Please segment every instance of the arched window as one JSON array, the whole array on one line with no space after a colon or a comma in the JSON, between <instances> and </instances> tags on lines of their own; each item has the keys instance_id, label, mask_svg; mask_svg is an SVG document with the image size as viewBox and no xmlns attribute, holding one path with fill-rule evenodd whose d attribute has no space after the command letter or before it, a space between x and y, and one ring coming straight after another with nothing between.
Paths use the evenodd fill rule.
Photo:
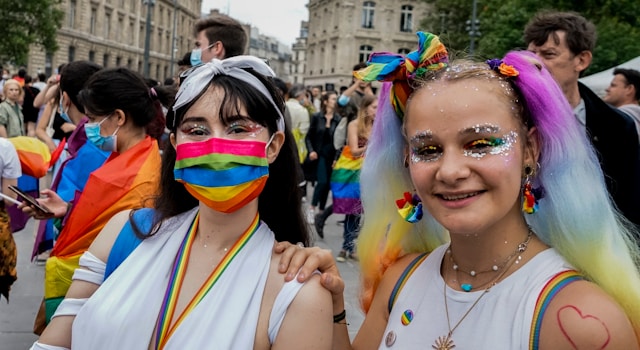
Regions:
<instances>
[{"instance_id":1,"label":"arched window","mask_svg":"<svg viewBox=\"0 0 640 350\"><path fill-rule=\"evenodd\" d=\"M403 32L412 32L413 30L413 6L409 5L403 5L401 8L400 31Z\"/></svg>"},{"instance_id":2,"label":"arched window","mask_svg":"<svg viewBox=\"0 0 640 350\"><path fill-rule=\"evenodd\" d=\"M371 53L373 53L373 47L369 45L361 45L359 48L359 62L366 62L368 59Z\"/></svg>"},{"instance_id":3,"label":"arched window","mask_svg":"<svg viewBox=\"0 0 640 350\"><path fill-rule=\"evenodd\" d=\"M375 3L371 1L366 1L363 3L362 22L362 27L365 28L374 28L374 21Z\"/></svg>"}]
</instances>

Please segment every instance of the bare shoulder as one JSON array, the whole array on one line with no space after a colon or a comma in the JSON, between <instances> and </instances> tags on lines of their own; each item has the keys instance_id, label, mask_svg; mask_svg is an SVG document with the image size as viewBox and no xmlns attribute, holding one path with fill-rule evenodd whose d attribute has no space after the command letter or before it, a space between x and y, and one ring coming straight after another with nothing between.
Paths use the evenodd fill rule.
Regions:
<instances>
[{"instance_id":1,"label":"bare shoulder","mask_svg":"<svg viewBox=\"0 0 640 350\"><path fill-rule=\"evenodd\" d=\"M106 262L116 239L124 226L129 219L129 217L131 210L124 210L114 215L105 225L91 245L89 249L91 253L102 261Z\"/></svg>"},{"instance_id":2,"label":"bare shoulder","mask_svg":"<svg viewBox=\"0 0 640 350\"><path fill-rule=\"evenodd\" d=\"M330 292L320 284L320 274L314 274L309 280L304 283L289 306L277 336L271 348L275 350L288 349L331 349L333 325L332 315L332 301ZM278 274L275 279L279 281L283 281L282 275ZM288 283L300 283L295 280ZM278 285L284 286L283 282L279 282Z\"/></svg>"},{"instance_id":3,"label":"bare shoulder","mask_svg":"<svg viewBox=\"0 0 640 350\"><path fill-rule=\"evenodd\" d=\"M552 299L543 318L540 334L540 349L638 349L638 341L632 326L624 311L616 301L595 284L587 281L577 281L566 286Z\"/></svg>"},{"instance_id":4,"label":"bare shoulder","mask_svg":"<svg viewBox=\"0 0 640 350\"><path fill-rule=\"evenodd\" d=\"M383 276L378 287L375 291L371 305L361 326L354 340L353 345L353 349L370 349L377 348L380 343L389 318L389 301L392 292L396 284L411 262L415 260L419 255L411 253L401 257L388 267Z\"/></svg>"}]
</instances>

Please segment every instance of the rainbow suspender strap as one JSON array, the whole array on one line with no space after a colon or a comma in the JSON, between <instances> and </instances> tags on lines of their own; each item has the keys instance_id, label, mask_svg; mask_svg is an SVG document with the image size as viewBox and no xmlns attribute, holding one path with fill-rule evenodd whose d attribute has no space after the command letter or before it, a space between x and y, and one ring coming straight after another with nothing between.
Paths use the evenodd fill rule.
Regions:
<instances>
[{"instance_id":1,"label":"rainbow suspender strap","mask_svg":"<svg viewBox=\"0 0 640 350\"><path fill-rule=\"evenodd\" d=\"M574 270L567 270L557 274L549 280L542 290L537 299L532 321L529 350L537 350L539 345L540 330L543 318L548 306L557 293L569 284L576 281L585 279L584 277Z\"/></svg>"},{"instance_id":2,"label":"rainbow suspender strap","mask_svg":"<svg viewBox=\"0 0 640 350\"><path fill-rule=\"evenodd\" d=\"M423 253L416 257L405 269L402 274L399 278L394 287L390 295L388 303L388 310L390 314L392 309L392 308L400 292L412 274L417 268L426 258L428 255L428 253Z\"/></svg>"},{"instance_id":3,"label":"rainbow suspender strap","mask_svg":"<svg viewBox=\"0 0 640 350\"><path fill-rule=\"evenodd\" d=\"M259 227L259 217L257 214L248 228L229 250L185 308L173 324L171 324L186 271L192 244L194 242L199 221L199 212L195 217L191 226L180 247L174 263L165 295L164 299L156 325L156 330L155 349L163 349L171 336L185 318L200 302L207 294L215 284L234 258L252 237Z\"/></svg>"}]
</instances>

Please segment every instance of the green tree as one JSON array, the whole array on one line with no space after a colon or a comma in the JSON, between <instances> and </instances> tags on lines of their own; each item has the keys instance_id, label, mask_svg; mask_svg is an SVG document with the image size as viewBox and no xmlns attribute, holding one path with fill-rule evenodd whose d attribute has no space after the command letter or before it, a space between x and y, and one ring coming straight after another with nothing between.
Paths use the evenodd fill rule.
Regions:
<instances>
[{"instance_id":1,"label":"green tree","mask_svg":"<svg viewBox=\"0 0 640 350\"><path fill-rule=\"evenodd\" d=\"M56 36L64 15L59 6L62 0L0 0L0 49L0 62L11 62L18 65L26 65L30 45L35 44L40 45L48 52L53 52L57 49Z\"/></svg>"},{"instance_id":2,"label":"green tree","mask_svg":"<svg viewBox=\"0 0 640 350\"><path fill-rule=\"evenodd\" d=\"M591 74L617 65L640 55L640 16L640 0L585 0L581 1L569 0L478 0L477 16L480 20L481 37L476 40L476 56L485 58L500 57L510 50L516 48L527 48L523 40L523 28L536 12L543 10L572 11L578 12L596 25L598 38L593 54L593 62L585 74ZM423 0L432 5L433 12L423 20L422 25L435 33L443 33L443 41L454 51L468 51L469 43L465 22L471 18L472 0ZM440 23L435 21L440 13L448 13L446 25L438 27Z\"/></svg>"}]
</instances>

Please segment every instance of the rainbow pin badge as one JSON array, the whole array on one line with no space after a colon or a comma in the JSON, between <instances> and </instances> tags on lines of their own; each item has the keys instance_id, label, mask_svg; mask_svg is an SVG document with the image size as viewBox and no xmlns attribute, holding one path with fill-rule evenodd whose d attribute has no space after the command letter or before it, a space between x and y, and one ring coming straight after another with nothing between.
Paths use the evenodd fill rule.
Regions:
<instances>
[{"instance_id":1,"label":"rainbow pin badge","mask_svg":"<svg viewBox=\"0 0 640 350\"><path fill-rule=\"evenodd\" d=\"M404 326L406 326L410 324L413 319L413 317L414 315L412 310L408 309L404 311L401 317L401 321Z\"/></svg>"}]
</instances>

